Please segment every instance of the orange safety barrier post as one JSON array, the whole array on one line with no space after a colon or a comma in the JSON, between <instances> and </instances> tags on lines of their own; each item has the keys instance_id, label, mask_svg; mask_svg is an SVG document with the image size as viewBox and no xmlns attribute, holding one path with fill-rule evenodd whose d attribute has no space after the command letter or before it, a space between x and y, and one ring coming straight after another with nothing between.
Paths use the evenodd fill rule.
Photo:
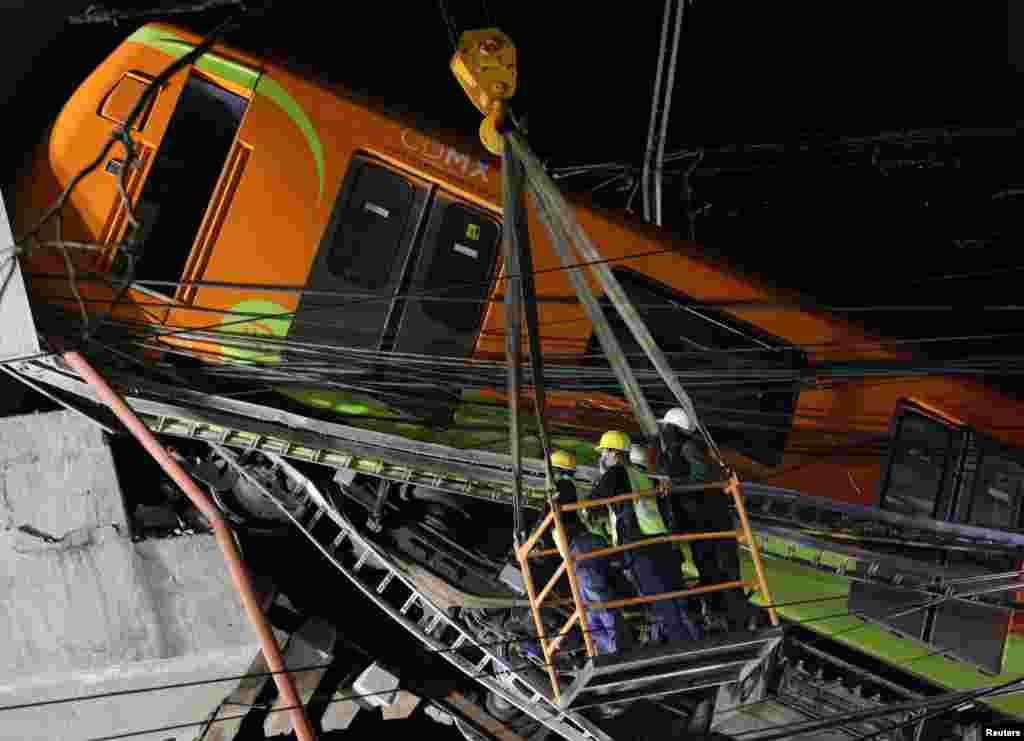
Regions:
<instances>
[{"instance_id":1,"label":"orange safety barrier post","mask_svg":"<svg viewBox=\"0 0 1024 741\"><path fill-rule=\"evenodd\" d=\"M242 561L232 533L218 509L138 418L127 405L85 358L75 352L68 352L62 357L95 391L146 450L183 491L210 523L228 566L230 575L249 619L256 631L262 650L279 691L287 706L298 741L315 741L315 737L301 701L295 689L271 628L253 587L252 581Z\"/></svg>"},{"instance_id":2,"label":"orange safety barrier post","mask_svg":"<svg viewBox=\"0 0 1024 741\"><path fill-rule=\"evenodd\" d=\"M732 474L727 486L727 491L732 497L741 525L744 543L749 547L758 582L758 589L766 603L771 623L774 627L779 624L777 613L768 587L765 572L758 545L751 531L748 518L742 498L737 477Z\"/></svg>"},{"instance_id":3,"label":"orange safety barrier post","mask_svg":"<svg viewBox=\"0 0 1024 741\"><path fill-rule=\"evenodd\" d=\"M578 622L583 635L588 656L595 657L596 651L585 620L589 609L615 609L734 588L755 589L772 606L772 601L757 543L751 532L737 477L731 474L730 479L709 484L675 487L670 493L717 490L733 498L740 522L738 530L656 536L625 545L607 547L584 554L570 555L560 514L648 497L667 496L664 490L634 492L604 499L581 501L566 505L558 504L557 498L549 498L550 510L517 552L555 701L560 701L561 691L553 659L568 631ZM586 603L581 600L576 572L576 563L590 559L619 553L660 543L686 542L730 538L749 546L757 578L753 581L736 580L712 585L600 603ZM551 639L545 637L540 609L564 573L568 575L574 609L572 615L556 636ZM530 560L556 555L562 555L563 562L538 594L529 566ZM561 547L534 551L534 548L551 526L555 528L555 540ZM771 625L778 626L779 620L774 607L768 606ZM549 604L560 604L568 601L560 600Z\"/></svg>"}]
</instances>

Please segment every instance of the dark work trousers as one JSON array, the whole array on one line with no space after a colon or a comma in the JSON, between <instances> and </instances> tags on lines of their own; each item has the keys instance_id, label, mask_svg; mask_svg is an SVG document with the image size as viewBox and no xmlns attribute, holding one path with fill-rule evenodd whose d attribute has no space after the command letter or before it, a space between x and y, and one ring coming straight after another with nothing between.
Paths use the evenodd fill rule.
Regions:
<instances>
[{"instance_id":1,"label":"dark work trousers","mask_svg":"<svg viewBox=\"0 0 1024 741\"><path fill-rule=\"evenodd\" d=\"M632 642L628 627L622 615L621 609L588 609L586 613L588 626L596 649L599 654L611 654L630 649ZM613 592L610 557L606 556L577 562L576 569L582 600L586 603L608 602L620 597ZM570 552L575 555L588 553L608 546L603 540L587 531L574 533L570 546Z\"/></svg>"},{"instance_id":2,"label":"dark work trousers","mask_svg":"<svg viewBox=\"0 0 1024 741\"><path fill-rule=\"evenodd\" d=\"M649 545L624 553L624 565L631 573L642 595L646 596L684 589L680 565L678 546L671 544ZM652 629L652 637L655 642L670 641L694 641L703 639L703 631L691 618L685 608L685 600L676 598L651 603L651 612L656 622Z\"/></svg>"},{"instance_id":3,"label":"dark work trousers","mask_svg":"<svg viewBox=\"0 0 1024 741\"><path fill-rule=\"evenodd\" d=\"M730 531L736 528L730 512L728 495L716 492L699 492L692 494L683 494L673 497L681 532L709 532ZM692 541L690 546L695 565L700 575L700 586L706 586L741 579L737 542L733 539ZM742 589L738 588L708 593L704 596L711 610L732 622L742 623L750 613L751 607Z\"/></svg>"}]
</instances>

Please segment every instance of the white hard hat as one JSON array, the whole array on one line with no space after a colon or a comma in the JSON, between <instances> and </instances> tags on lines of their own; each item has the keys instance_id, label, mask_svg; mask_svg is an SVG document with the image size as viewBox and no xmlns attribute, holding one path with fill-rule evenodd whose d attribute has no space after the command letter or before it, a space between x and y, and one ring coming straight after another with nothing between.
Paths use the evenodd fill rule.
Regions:
<instances>
[{"instance_id":1,"label":"white hard hat","mask_svg":"<svg viewBox=\"0 0 1024 741\"><path fill-rule=\"evenodd\" d=\"M661 421L662 423L672 425L680 428L687 432L692 432L695 428L694 422L687 413L681 408L677 407L669 410L665 415Z\"/></svg>"},{"instance_id":2,"label":"white hard hat","mask_svg":"<svg viewBox=\"0 0 1024 741\"><path fill-rule=\"evenodd\" d=\"M649 464L648 451L648 447L638 444L633 444L630 449L630 462L634 465L646 468Z\"/></svg>"}]
</instances>

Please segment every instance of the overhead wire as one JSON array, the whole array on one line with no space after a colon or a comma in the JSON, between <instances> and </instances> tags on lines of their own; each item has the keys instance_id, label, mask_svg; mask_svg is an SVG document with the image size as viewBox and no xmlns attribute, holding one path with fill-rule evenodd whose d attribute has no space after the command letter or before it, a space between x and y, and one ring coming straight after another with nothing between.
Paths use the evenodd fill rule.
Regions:
<instances>
[{"instance_id":1,"label":"overhead wire","mask_svg":"<svg viewBox=\"0 0 1024 741\"><path fill-rule=\"evenodd\" d=\"M653 95L651 99L651 113L641 178L643 217L645 221L651 222L651 200L649 175L650 171L650 163L655 151L654 142L657 129L657 119L660 107L659 103L662 95L661 84L672 0L664 0L664 9Z\"/></svg>"},{"instance_id":2,"label":"overhead wire","mask_svg":"<svg viewBox=\"0 0 1024 741\"><path fill-rule=\"evenodd\" d=\"M1024 270L1024 266L1019 265L1009 267L967 272L946 274L930 276L915 279L907 281L908 285L920 285L925 283L943 281L966 279L981 277L989 277L1019 272Z\"/></svg>"},{"instance_id":3,"label":"overhead wire","mask_svg":"<svg viewBox=\"0 0 1024 741\"><path fill-rule=\"evenodd\" d=\"M165 281L147 280L135 282L139 287L170 286L228 288L258 292L304 295L342 299L335 303L317 302L316 306L297 311L272 314L196 304L176 305L171 302L128 300L84 299L84 303L108 306L136 306L140 308L171 309L177 312L201 312L222 314L228 316L248 316L251 320L268 319L289 320L299 325L332 326L332 322L312 320L305 316L292 316L298 313L320 313L357 304L389 303L394 300L421 301L430 303L484 305L504 302L504 294L477 297L440 295L445 291L458 285L453 283L425 291L406 291L388 294L306 289L295 286L216 282L212 281ZM638 302L633 306L649 314L693 313L707 320L699 311L718 310L748 311L810 310L833 314L943 312L1024 312L1024 304L937 304L915 305L834 305L739 299L704 299L655 304ZM890 345L951 341L956 338L914 338L886 337L873 342L863 341L855 344L868 349L876 349ZM826 347L845 343L794 343L762 348L765 352L784 352L805 347ZM537 296L537 304L577 306L579 300L571 296ZM966 340L974 340L1019 337L1024 333L1014 332L990 332L961 336ZM589 321L581 315L570 319L548 320L542 323L545 327ZM110 282L104 275L79 273L77 282ZM26 277L44 280L63 279L64 274L25 272ZM753 348L707 348L701 353L752 352ZM48 297L55 301L70 300L73 296L54 294ZM625 256L606 260L612 262L632 257ZM639 257L648 256L653 253L642 253Z\"/></svg>"},{"instance_id":4,"label":"overhead wire","mask_svg":"<svg viewBox=\"0 0 1024 741\"><path fill-rule=\"evenodd\" d=\"M794 343L765 348L710 348L697 351L664 351L667 357L705 357L710 355L777 354L795 351L864 349L871 350L894 346L1024 338L1024 332L993 332L945 336L884 338L874 341L850 341L838 340L815 343ZM411 299L431 302L480 304L503 303L503 295L482 298L460 297L456 298L409 292L378 297L354 292L312 290L309 294L374 301L389 302L395 299ZM773 310L802 308L798 305L771 302L729 301L711 301L693 302L694 307L702 309L728 309L732 308ZM277 316L260 312L190 304L172 307L177 311L191 311L222 314L226 316L248 317L251 321ZM106 299L84 299L85 303L162 308L171 307L169 303L128 300L113 302ZM633 307L649 312L686 312L687 304L672 305L636 303ZM543 304L574 304L579 302L573 297L537 296L537 302ZM200 281L136 281L140 285L207 285ZM276 287L251 284L216 284L256 290L277 291ZM294 325L334 326L333 322L299 319L292 319ZM825 309L840 309L844 311L875 310L875 307L821 307ZM582 359L603 357L603 353L573 353L573 357ZM63 277L55 274L25 273L29 277L36 277L46 279ZM349 305L343 302L330 305L318 305L318 309L341 308ZM281 286L281 292L298 292L302 289ZM647 357L644 353L632 352L626 356L638 358ZM54 300L72 299L68 296L53 295ZM101 280L98 278L84 278L80 276L78 281ZM924 307L934 309L956 309L952 307ZM567 321L587 321L584 317ZM882 307L887 311L897 307ZM918 307L903 307L912 310Z\"/></svg>"},{"instance_id":5,"label":"overhead wire","mask_svg":"<svg viewBox=\"0 0 1024 741\"><path fill-rule=\"evenodd\" d=\"M224 361L202 369L208 375L240 375L239 366L255 377L303 369L318 370L328 375L305 375L304 379L319 378L328 380L331 375L372 375L381 383L390 378L402 378L400 368L414 366L423 368L422 378L492 386L500 370L484 361L461 361L456 356L446 365L438 358L401 357L385 352L360 358L339 350L312 351L314 356L347 361L347 367L310 365L294 357L270 363L275 352L310 353L309 347L283 339L257 339L223 331L186 331L182 332L193 340L214 343L225 349L218 351ZM856 364L821 364L810 371L753 363L742 365L703 364L699 367L678 369L674 376L699 388L721 389L733 387L740 392L745 385L752 389L789 388L820 387L837 382L875 378L900 378L951 375L1015 374L1024 372L1023 358L1016 356L995 356L943 361L929 364L908 362L880 362ZM613 373L603 365L552 364L554 386L561 390L615 391ZM268 361L258 364L246 359L238 360L231 358L232 351L261 352ZM643 386L661 388L657 373L640 370L637 375ZM164 334L143 331L139 336L123 335L118 342L143 340L147 337L162 341ZM191 353L212 359L214 350L204 350Z\"/></svg>"},{"instance_id":6,"label":"overhead wire","mask_svg":"<svg viewBox=\"0 0 1024 741\"><path fill-rule=\"evenodd\" d=\"M660 128L656 143L657 147L655 158L655 172L654 223L658 226L662 226L662 191L663 185L662 172L665 156L665 144L667 137L667 130L674 89L675 73L680 37L682 33L683 18L687 0L678 0L675 21L673 27L673 39L664 94L664 103Z\"/></svg>"},{"instance_id":7,"label":"overhead wire","mask_svg":"<svg viewBox=\"0 0 1024 741\"><path fill-rule=\"evenodd\" d=\"M806 153L839 148L846 148L855 151L880 144L897 143L930 143L968 137L988 138L995 137L1014 137L1019 135L1021 124L1011 127L954 127L893 131L858 137L843 137L827 140L807 138L797 142L779 143L704 145L680 149L666 154L665 161L671 162L703 156L738 154L742 155L765 152L782 153ZM618 169L640 170L628 161L618 160L578 165L568 165L551 169L552 176L557 179L601 170Z\"/></svg>"},{"instance_id":8,"label":"overhead wire","mask_svg":"<svg viewBox=\"0 0 1024 741\"><path fill-rule=\"evenodd\" d=\"M176 332L164 332L161 336L172 337L196 331L209 330L233 326L249 324L258 319L285 319L294 317L298 310L277 312L262 314L252 318L225 322L220 322L203 327L186 329ZM595 264L668 253L673 251L671 247L628 256L623 256L616 258L603 258L599 260L579 263L573 265L533 271L535 275L547 272L554 272L576 268L591 264ZM321 308L318 306L305 310L314 313L338 308L334 306ZM496 279L499 281L513 279L521 276L503 275ZM22 358L0 361L8 363L15 362L21 362ZM444 290L460 282L453 282L438 290ZM479 282L469 281L464 281L460 283L472 285L479 284ZM67 349L81 349L76 346ZM361 301L354 301L351 303L358 303Z\"/></svg>"},{"instance_id":9,"label":"overhead wire","mask_svg":"<svg viewBox=\"0 0 1024 741\"><path fill-rule=\"evenodd\" d=\"M424 381L459 384L468 387L489 387L497 383L497 366L480 360L467 363L464 359L366 354L358 355L339 350L320 355L334 364L330 369L321 364L294 360L268 367L221 356L222 362L204 368L201 374L210 379L258 380L263 383L335 384L342 377L352 380L362 378L363 390L411 387L402 370L411 363L420 369L417 385L422 386ZM711 401L701 396L709 389L720 397L732 386L739 391L750 382L760 389L771 388L770 384L793 384L801 381L800 375L787 371L764 371L755 367L727 370L715 367L680 372L679 376L693 385L703 405ZM1015 372L1006 359L998 358L967 366L951 364L929 368L899 366L831 369L823 366L817 376L817 384L882 375L891 376L937 373ZM552 366L553 386L565 390L615 392L615 384L607 369L575 366L560 367ZM197 339L217 342L224 348L220 353L256 349L266 356L278 351L313 351L308 347L295 347L289 339L269 343L264 340L254 341L234 333L194 334ZM719 424L727 420L734 426L750 429L766 426L737 419L737 415L757 416L756 410L729 409L726 404L711 404L726 411L711 411ZM661 388L652 373L641 373L642 384L651 388ZM210 359L209 350L191 354ZM380 368L376 363L387 363L387 369ZM343 358L343 368L336 362ZM778 415L783 422L788 415Z\"/></svg>"},{"instance_id":10,"label":"overhead wire","mask_svg":"<svg viewBox=\"0 0 1024 741\"><path fill-rule=\"evenodd\" d=\"M144 10L120 10L112 11L100 6L91 5L81 14L69 16L67 22L78 25L84 24L109 23L116 26L119 22L142 20L149 20L158 18L200 13L230 7L237 7L245 11L245 3L241 0L203 0L199 2L176 5Z\"/></svg>"},{"instance_id":11,"label":"overhead wire","mask_svg":"<svg viewBox=\"0 0 1024 741\"><path fill-rule=\"evenodd\" d=\"M804 383L814 379L815 384L868 376L924 375L939 372L980 372L1012 368L1022 357L1015 355L983 355L932 361L896 360L863 360L859 362L822 362L810 368L793 367L768 356L768 364L761 356L723 355L702 358L704 362L679 370L679 376L697 379L713 376L727 382L758 379ZM123 341L150 337L160 339L180 329L192 339L203 339L220 344L262 348L268 351L292 350L297 353L325 357L356 359L361 348L354 346L322 345L283 337L255 336L219 329L193 329L179 325L168 325L170 330L153 329L148 323L108 322L107 326L122 330ZM494 370L493 361L457 356L425 356L371 350L361 356L366 363L393 361L399 364L438 362L439 367L478 371ZM576 372L595 377L605 377L609 370L602 364L583 362L576 355L569 355L561 362L552 363L556 373ZM680 360L693 356L686 353L674 354ZM641 376L652 376L652 370L639 370Z\"/></svg>"},{"instance_id":12,"label":"overhead wire","mask_svg":"<svg viewBox=\"0 0 1024 741\"><path fill-rule=\"evenodd\" d=\"M458 46L457 39L457 31L447 7L447 0L438 0L439 9L441 14L443 23L445 24L453 51L457 50Z\"/></svg>"}]
</instances>

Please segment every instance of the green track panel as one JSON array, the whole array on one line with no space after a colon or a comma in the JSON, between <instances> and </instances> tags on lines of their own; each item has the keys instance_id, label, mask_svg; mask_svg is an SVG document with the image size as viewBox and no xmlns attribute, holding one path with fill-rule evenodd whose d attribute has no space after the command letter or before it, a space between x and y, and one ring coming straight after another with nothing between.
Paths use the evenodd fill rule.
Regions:
<instances>
[{"instance_id":1,"label":"green track panel","mask_svg":"<svg viewBox=\"0 0 1024 741\"><path fill-rule=\"evenodd\" d=\"M940 656L928 656L929 648L923 644L904 639L888 631L848 614L849 581L840 576L772 556L770 543L764 562L774 603L781 606L778 611L781 617L836 640L950 690L966 690L990 687L1024 676L1024 636L1011 634L1008 640L1003 673L997 676L985 675L967 664ZM1024 696L1017 694L983 701L1002 712L1024 719ZM743 580L756 580L755 570L749 555L742 551ZM816 599L822 601L799 604L786 604ZM692 560L685 565L688 572L693 573ZM763 598L759 594L753 601L764 604ZM825 601L821 599L832 596L837 598Z\"/></svg>"}]
</instances>

